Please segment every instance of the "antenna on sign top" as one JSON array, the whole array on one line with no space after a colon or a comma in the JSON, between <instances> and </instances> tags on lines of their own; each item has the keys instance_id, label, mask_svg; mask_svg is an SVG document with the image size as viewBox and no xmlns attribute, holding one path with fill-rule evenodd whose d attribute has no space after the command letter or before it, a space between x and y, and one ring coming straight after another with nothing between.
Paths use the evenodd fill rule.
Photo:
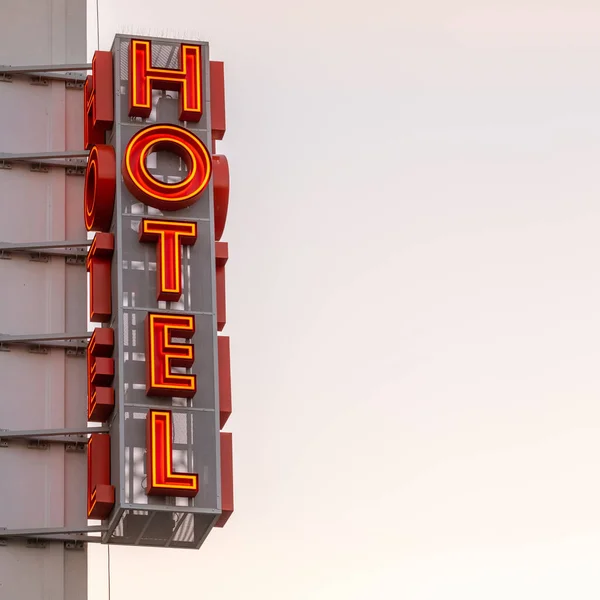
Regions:
<instances>
[{"instance_id":1,"label":"antenna on sign top","mask_svg":"<svg viewBox=\"0 0 600 600\"><path fill-rule=\"evenodd\" d=\"M99 31L99 0L96 0L96 19L97 39L97 50L99 50L99 44L100 40Z\"/></svg>"},{"instance_id":2,"label":"antenna on sign top","mask_svg":"<svg viewBox=\"0 0 600 600\"><path fill-rule=\"evenodd\" d=\"M110 544L107 544L107 553L108 573L108 600L111 600L111 588L110 567Z\"/></svg>"}]
</instances>

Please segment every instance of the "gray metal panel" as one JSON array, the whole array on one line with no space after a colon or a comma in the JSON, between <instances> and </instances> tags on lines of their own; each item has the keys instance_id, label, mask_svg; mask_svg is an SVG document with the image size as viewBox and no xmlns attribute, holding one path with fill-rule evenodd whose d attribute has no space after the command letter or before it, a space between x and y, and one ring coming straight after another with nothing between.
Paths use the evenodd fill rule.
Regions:
<instances>
[{"instance_id":1,"label":"gray metal panel","mask_svg":"<svg viewBox=\"0 0 600 600\"><path fill-rule=\"evenodd\" d=\"M8 446L0 448L0 477L10 485L1 486L0 527L77 527L85 525L85 497L86 465L85 452L66 452L63 443L51 443L47 449L29 449L25 440L10 440ZM0 377L3 383L3 397L0 406L0 428L25 429L76 427L85 426L85 358L67 356L65 349L53 349L44 354L36 354L23 347L10 346L10 352L0 352ZM36 262L15 253L10 260L0 260L0 332L19 334L86 330L86 289L84 267L66 265L64 257L53 257L47 262ZM64 168L51 168L46 172L31 172L30 165L14 163L12 170L0 169L0 242L19 242L85 239L82 220L82 177L66 176ZM82 149L82 91L66 88L63 81L52 81L45 85L32 85L30 76L14 75L11 82L0 82L0 152L44 152ZM0 7L0 64L13 65L84 62L86 58L86 2L82 0L4 0ZM85 550L65 550L63 542L45 542L45 547L28 547L25 539L9 538L6 546L0 546L0 597L34 600L84 600L87 596L87 554Z\"/></svg>"},{"instance_id":2,"label":"gray metal panel","mask_svg":"<svg viewBox=\"0 0 600 600\"><path fill-rule=\"evenodd\" d=\"M85 327L81 323L87 323L88 305L86 296L87 288L87 274L84 265L75 265L73 266L67 266L65 272L65 284L67 292L65 306L65 331L69 333L79 331L84 331ZM85 380L85 371L82 376Z\"/></svg>"},{"instance_id":3,"label":"gray metal panel","mask_svg":"<svg viewBox=\"0 0 600 600\"><path fill-rule=\"evenodd\" d=\"M3 290L1 295L2 309L0 313L0 332L9 334L48 333L64 330L65 300L64 296L65 284L65 260L61 257L52 257L46 262L31 261L25 256L16 256L12 259L0 261L0 281L2 281Z\"/></svg>"},{"instance_id":4,"label":"gray metal panel","mask_svg":"<svg viewBox=\"0 0 600 600\"><path fill-rule=\"evenodd\" d=\"M12 346L10 351L0 353L0 379L3 383L2 402L0 402L0 428L10 430L21 430L55 428L63 427L65 422L64 416L65 372L65 351L61 349L52 349L46 354L33 353L26 348ZM36 463L43 461L45 457L37 453L30 453L29 457L30 461ZM42 493L37 491L37 486L44 487L44 481L31 482L31 492ZM4 520L3 509L0 504L0 522ZM12 454L10 447L4 456ZM73 359L80 363L81 359ZM0 272L0 282L2 277Z\"/></svg>"},{"instance_id":5,"label":"gray metal panel","mask_svg":"<svg viewBox=\"0 0 600 600\"><path fill-rule=\"evenodd\" d=\"M172 408L173 416L173 464L177 472L194 472L199 474L200 491L195 498L176 498L174 504L179 507L187 507L190 512L206 512L213 514L218 508L216 494L217 467L214 458L214 449L217 443L214 428L214 416L212 411L196 411ZM172 500L157 496L146 496L145 489L146 472L145 467L146 423L147 407L133 408L126 406L124 411L125 421L125 472L126 476L125 503L138 505L142 509L168 504Z\"/></svg>"},{"instance_id":6,"label":"gray metal panel","mask_svg":"<svg viewBox=\"0 0 600 600\"><path fill-rule=\"evenodd\" d=\"M64 525L64 469L65 451L62 444L51 445L45 450L30 449L25 441L11 441L8 448L2 448L0 455L0 471L3 475L3 480L11 482L10 486L2 486L2 512L0 518L0 525L9 529L29 528Z\"/></svg>"},{"instance_id":7,"label":"gray metal panel","mask_svg":"<svg viewBox=\"0 0 600 600\"><path fill-rule=\"evenodd\" d=\"M58 145L64 145L64 137L61 141L56 138L56 128L63 131L64 136L65 120L65 99L64 82L53 82L46 85L30 85L25 78L2 84L2 101L3 109L0 113L0 130L4 133L0 142L0 151L14 153L61 149Z\"/></svg>"},{"instance_id":8,"label":"gray metal panel","mask_svg":"<svg viewBox=\"0 0 600 600\"><path fill-rule=\"evenodd\" d=\"M138 230L142 217L128 217L122 217L123 263L124 279L123 298L129 306L165 309L172 311L184 311L188 314L206 313L212 315L213 307L212 288L213 266L211 262L211 240L210 233L213 226L208 219L188 219L197 223L198 237L193 246L184 246L182 253L182 283L183 293L179 302L157 302L156 243L139 243L138 238Z\"/></svg>"},{"instance_id":9,"label":"gray metal panel","mask_svg":"<svg viewBox=\"0 0 600 600\"><path fill-rule=\"evenodd\" d=\"M30 172L28 165L14 165L12 169L0 169L0 210L3 217L0 221L0 240L4 242L19 242L64 239L64 215L52 207L63 203L65 197L61 195L64 176L63 169L57 169L50 173ZM24 84L15 82L4 86L0 83L0 109L2 104L3 92L6 87L23 86ZM0 141L2 151L8 148L8 138Z\"/></svg>"},{"instance_id":10,"label":"gray metal panel","mask_svg":"<svg viewBox=\"0 0 600 600\"><path fill-rule=\"evenodd\" d=\"M65 552L63 544L50 544L45 547L27 547L25 541L18 540L9 542L9 546L0 548L0 578L2 594L2 598L11 599L44 600L76 600L77 596L65 596L64 592L65 570ZM80 594L83 588L79 587Z\"/></svg>"},{"instance_id":11,"label":"gray metal panel","mask_svg":"<svg viewBox=\"0 0 600 600\"><path fill-rule=\"evenodd\" d=\"M119 512L119 519L111 537L111 543L127 545L138 545L159 546L183 548L198 548L202 544L219 515L213 514L194 514L187 512L181 512L170 507L155 508L151 510L132 510L128 509Z\"/></svg>"},{"instance_id":12,"label":"gray metal panel","mask_svg":"<svg viewBox=\"0 0 600 600\"><path fill-rule=\"evenodd\" d=\"M215 356L210 352L204 350L212 342L213 328L213 314L195 314L195 320L196 330L191 342L194 346L196 353L193 367L186 372L196 374L198 387L197 392L193 398L178 398L146 396L146 370L144 357L145 341L145 330L144 326L147 309L125 309L123 313L125 327L122 336L124 348L124 365L125 369L123 402L125 406L133 405L166 409L187 408L200 411L209 411L214 417L215 405L215 382L213 376ZM190 310L185 314L193 314Z\"/></svg>"},{"instance_id":13,"label":"gray metal panel","mask_svg":"<svg viewBox=\"0 0 600 600\"><path fill-rule=\"evenodd\" d=\"M8 65L84 63L86 59L86 9L87 3L81 0L3 0L1 5L2 17L0 21L0 64Z\"/></svg>"},{"instance_id":14,"label":"gray metal panel","mask_svg":"<svg viewBox=\"0 0 600 600\"><path fill-rule=\"evenodd\" d=\"M8 547L0 547L0 597L4 600L84 600L87 596L87 553L85 549L73 550L65 550L64 542L40 542L38 547L33 546L23 539L10 540Z\"/></svg>"}]
</instances>

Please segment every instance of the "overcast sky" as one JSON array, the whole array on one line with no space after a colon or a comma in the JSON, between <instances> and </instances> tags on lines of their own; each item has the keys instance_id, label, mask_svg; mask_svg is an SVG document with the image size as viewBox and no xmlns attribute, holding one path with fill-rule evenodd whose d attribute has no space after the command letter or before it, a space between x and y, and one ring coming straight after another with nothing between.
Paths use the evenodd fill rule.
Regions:
<instances>
[{"instance_id":1,"label":"overcast sky","mask_svg":"<svg viewBox=\"0 0 600 600\"><path fill-rule=\"evenodd\" d=\"M600 184L600 4L595 0L399 0L305 0L293 3L273 0L100 0L100 48L109 49L115 32L200 38L211 43L211 58L225 61L228 132L218 149L229 157L233 189L225 239L231 247L227 273L228 333L232 339L233 417L236 510L225 529L213 531L200 551L111 548L111 600L186 598L225 600L531 600L598 599L600 595ZM90 548L90 600L107 600L107 547ZM88 40L93 51L96 38L95 5L90 3Z\"/></svg>"}]
</instances>

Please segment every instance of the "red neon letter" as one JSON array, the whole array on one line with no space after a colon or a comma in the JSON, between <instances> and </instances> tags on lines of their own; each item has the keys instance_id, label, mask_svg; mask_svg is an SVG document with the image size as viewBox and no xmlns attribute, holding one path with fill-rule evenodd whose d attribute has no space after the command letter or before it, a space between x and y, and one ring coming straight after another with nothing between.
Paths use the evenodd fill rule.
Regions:
<instances>
[{"instance_id":1,"label":"red neon letter","mask_svg":"<svg viewBox=\"0 0 600 600\"><path fill-rule=\"evenodd\" d=\"M201 49L200 45L190 45L182 44L179 57L179 69L167 69L155 68L151 66L151 58L152 54L150 41L140 40L131 40L129 52L129 115L146 118L150 115L152 108L152 89L170 90L179 92L180 110L179 120L184 121L198 122L202 115L202 82Z\"/></svg>"},{"instance_id":2,"label":"red neon letter","mask_svg":"<svg viewBox=\"0 0 600 600\"><path fill-rule=\"evenodd\" d=\"M97 233L94 238L86 259L86 267L90 275L90 321L95 322L106 323L110 321L112 312L111 295L111 261L114 250L114 238L113 234L107 233Z\"/></svg>"},{"instance_id":3,"label":"red neon letter","mask_svg":"<svg viewBox=\"0 0 600 600\"><path fill-rule=\"evenodd\" d=\"M95 51L92 63L92 75L87 77L84 86L84 149L90 149L95 144L105 144L105 132L111 128L114 120L113 97L113 72L112 53L107 51Z\"/></svg>"},{"instance_id":4,"label":"red neon letter","mask_svg":"<svg viewBox=\"0 0 600 600\"><path fill-rule=\"evenodd\" d=\"M101 231L108 232L111 226L114 207L114 202L116 186L116 163L115 152L112 146L99 144L91 149L86 170L84 193L84 216L87 231Z\"/></svg>"},{"instance_id":5,"label":"red neon letter","mask_svg":"<svg viewBox=\"0 0 600 600\"><path fill-rule=\"evenodd\" d=\"M178 126L160 124L150 126L141 130L130 139L125 151L122 164L122 173L126 186L133 196L143 203L161 210L172 211L187 207L194 203L208 184L212 170L210 155L201 140L191 132ZM180 157L187 166L187 174L179 183L165 183L153 177L146 168L146 159L150 153L164 151L173 153Z\"/></svg>"},{"instance_id":6,"label":"red neon letter","mask_svg":"<svg viewBox=\"0 0 600 600\"><path fill-rule=\"evenodd\" d=\"M215 524L216 527L223 527L233 512L234 508L233 487L233 462L232 439L232 433L220 432L221 479L221 515Z\"/></svg>"},{"instance_id":7,"label":"red neon letter","mask_svg":"<svg viewBox=\"0 0 600 600\"><path fill-rule=\"evenodd\" d=\"M163 411L149 410L147 417L147 481L146 494L151 495L162 495L184 497L195 497L198 492L198 475L190 473L174 473L173 468L172 435L172 413L168 410Z\"/></svg>"},{"instance_id":8,"label":"red neon letter","mask_svg":"<svg viewBox=\"0 0 600 600\"><path fill-rule=\"evenodd\" d=\"M173 371L173 367L192 367L194 360L194 348L192 344L172 343L172 337L178 337L188 339L193 336L195 329L195 320L193 316L168 314L148 313L146 320L146 364L147 374L146 391L147 395L186 397L193 397L196 392L196 376L192 374L180 374Z\"/></svg>"},{"instance_id":9,"label":"red neon letter","mask_svg":"<svg viewBox=\"0 0 600 600\"><path fill-rule=\"evenodd\" d=\"M114 344L114 331L110 328L96 328L88 344L87 351L88 395L88 421L97 422L106 422L114 407L114 390L111 386L114 376L114 360L112 356Z\"/></svg>"},{"instance_id":10,"label":"red neon letter","mask_svg":"<svg viewBox=\"0 0 600 600\"><path fill-rule=\"evenodd\" d=\"M216 301L217 325L218 331L222 331L226 323L226 302L225 269L225 265L228 259L228 244L225 242L216 242L215 246L216 262Z\"/></svg>"},{"instance_id":11,"label":"red neon letter","mask_svg":"<svg viewBox=\"0 0 600 600\"><path fill-rule=\"evenodd\" d=\"M229 199L230 180L228 163L227 158L223 155L213 155L213 183L214 197L213 202L214 208L215 238L217 241L221 239L226 223Z\"/></svg>"},{"instance_id":12,"label":"red neon letter","mask_svg":"<svg viewBox=\"0 0 600 600\"><path fill-rule=\"evenodd\" d=\"M182 290L181 261L181 245L193 245L197 237L197 222L172 221L164 220L143 219L140 225L139 238L140 242L157 242L157 299L161 301L178 302L181 296Z\"/></svg>"},{"instance_id":13,"label":"red neon letter","mask_svg":"<svg viewBox=\"0 0 600 600\"><path fill-rule=\"evenodd\" d=\"M210 61L210 92L211 114L211 124L213 143L213 153L214 151L214 144L216 140L222 140L225 134L226 130L225 99L224 66L223 62Z\"/></svg>"},{"instance_id":14,"label":"red neon letter","mask_svg":"<svg viewBox=\"0 0 600 600\"><path fill-rule=\"evenodd\" d=\"M230 357L230 338L227 336L217 336L218 348L218 371L220 427L222 429L230 416L232 411L232 391L231 380Z\"/></svg>"},{"instance_id":15,"label":"red neon letter","mask_svg":"<svg viewBox=\"0 0 600 600\"><path fill-rule=\"evenodd\" d=\"M114 486L110 485L110 434L96 433L90 436L87 451L88 473L87 498L87 511L89 519L106 519L110 513L114 504Z\"/></svg>"}]
</instances>

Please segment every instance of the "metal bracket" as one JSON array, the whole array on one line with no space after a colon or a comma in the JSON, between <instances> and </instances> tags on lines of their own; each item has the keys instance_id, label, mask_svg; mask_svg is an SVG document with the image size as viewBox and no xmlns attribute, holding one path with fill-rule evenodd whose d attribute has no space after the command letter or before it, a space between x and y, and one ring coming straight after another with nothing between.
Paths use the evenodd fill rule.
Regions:
<instances>
[{"instance_id":1,"label":"metal bracket","mask_svg":"<svg viewBox=\"0 0 600 600\"><path fill-rule=\"evenodd\" d=\"M67 442L65 445L65 451L70 452L85 452L87 448L87 443L83 442Z\"/></svg>"},{"instance_id":2,"label":"metal bracket","mask_svg":"<svg viewBox=\"0 0 600 600\"><path fill-rule=\"evenodd\" d=\"M66 355L69 356L73 357L82 358L86 356L86 348L82 346L83 347L77 348L66 348L65 351Z\"/></svg>"},{"instance_id":3,"label":"metal bracket","mask_svg":"<svg viewBox=\"0 0 600 600\"><path fill-rule=\"evenodd\" d=\"M84 80L66 80L65 83L65 87L68 89L76 89L80 90L84 88Z\"/></svg>"},{"instance_id":4,"label":"metal bracket","mask_svg":"<svg viewBox=\"0 0 600 600\"><path fill-rule=\"evenodd\" d=\"M75 265L84 266L86 263L86 255L82 253L78 253L80 254L69 255L71 256L66 256L65 259L66 264L71 265Z\"/></svg>"},{"instance_id":5,"label":"metal bracket","mask_svg":"<svg viewBox=\"0 0 600 600\"><path fill-rule=\"evenodd\" d=\"M50 85L48 79L40 75L34 75L30 78L30 80L31 85L46 86Z\"/></svg>"},{"instance_id":6,"label":"metal bracket","mask_svg":"<svg viewBox=\"0 0 600 600\"><path fill-rule=\"evenodd\" d=\"M85 546L83 541L79 540L75 540L71 541L65 541L64 546L65 550L71 550L80 551L84 550Z\"/></svg>"},{"instance_id":7,"label":"metal bracket","mask_svg":"<svg viewBox=\"0 0 600 600\"><path fill-rule=\"evenodd\" d=\"M30 253L30 261L48 263L50 259L50 257L48 254L44 254L40 252Z\"/></svg>"},{"instance_id":8,"label":"metal bracket","mask_svg":"<svg viewBox=\"0 0 600 600\"><path fill-rule=\"evenodd\" d=\"M28 352L35 354L48 354L49 352L49 348L36 344L37 345L32 345L28 347Z\"/></svg>"},{"instance_id":9,"label":"metal bracket","mask_svg":"<svg viewBox=\"0 0 600 600\"><path fill-rule=\"evenodd\" d=\"M12 168L12 163L9 162L5 160L0 160L0 169L11 170Z\"/></svg>"},{"instance_id":10,"label":"metal bracket","mask_svg":"<svg viewBox=\"0 0 600 600\"><path fill-rule=\"evenodd\" d=\"M14 75L31 75L45 79L52 80L79 83L83 86L87 73L84 72L92 69L92 65L88 63L79 63L75 64L51 65L47 65L9 66L0 66L0 81L11 81Z\"/></svg>"},{"instance_id":11,"label":"metal bracket","mask_svg":"<svg viewBox=\"0 0 600 600\"><path fill-rule=\"evenodd\" d=\"M28 441L27 448L38 449L46 449L51 444L64 444L65 448L65 451L72 452L84 451L79 449L82 443L85 450L88 439L85 435L69 435L67 436L55 436L43 439L38 437L30 438L24 438ZM0 447L10 447L10 438L0 438L5 441L4 445L0 445ZM73 439L79 440L74 442Z\"/></svg>"},{"instance_id":12,"label":"metal bracket","mask_svg":"<svg viewBox=\"0 0 600 600\"><path fill-rule=\"evenodd\" d=\"M33 540L46 541L42 538L51 539L66 539L68 542L75 535L81 539L88 541L100 541L100 537L91 539L88 536L84 538L85 534L101 532L107 531L107 527L103 526L85 526L80 528L58 527L44 527L24 529L12 529L0 528L0 539L6 539L12 537L25 537Z\"/></svg>"},{"instance_id":13,"label":"metal bracket","mask_svg":"<svg viewBox=\"0 0 600 600\"><path fill-rule=\"evenodd\" d=\"M46 548L47 544L47 541L39 539L40 538L29 538L31 539L27 539L26 546L28 548Z\"/></svg>"},{"instance_id":14,"label":"metal bracket","mask_svg":"<svg viewBox=\"0 0 600 600\"><path fill-rule=\"evenodd\" d=\"M110 428L101 426L92 428L78 429L52 429L30 430L13 431L7 430L0 430L0 448L5 448L9 446L11 440L26 440L28 449L44 450L48 449L51 444L64 444L64 450L67 452L85 452L87 448L88 436L94 433L108 433Z\"/></svg>"},{"instance_id":15,"label":"metal bracket","mask_svg":"<svg viewBox=\"0 0 600 600\"><path fill-rule=\"evenodd\" d=\"M30 167L30 171L35 172L49 173L49 167L45 165L40 162L34 162L36 163L32 163Z\"/></svg>"},{"instance_id":16,"label":"metal bracket","mask_svg":"<svg viewBox=\"0 0 600 600\"><path fill-rule=\"evenodd\" d=\"M12 431L8 430L0 430L0 439L4 440L17 439L26 439L53 438L59 441L74 441L65 439L74 436L80 437L95 433L109 433L109 428L105 426L97 426L99 427L77 428L68 428L46 429Z\"/></svg>"},{"instance_id":17,"label":"metal bracket","mask_svg":"<svg viewBox=\"0 0 600 600\"><path fill-rule=\"evenodd\" d=\"M74 71L88 71L92 69L92 63L70 63L68 64L36 65L16 66L6 65L4 66L0 65L0 73L35 73L40 71L49 72Z\"/></svg>"},{"instance_id":18,"label":"metal bracket","mask_svg":"<svg viewBox=\"0 0 600 600\"><path fill-rule=\"evenodd\" d=\"M63 240L65 241L35 242L16 243L8 242L0 242L0 259L10 259L13 252L20 253L29 253L33 250L39 251L31 255L31 260L38 260L42 262L48 262L50 255L63 256L76 259L74 262L67 260L67 264L74 264L81 265L85 264L85 258L87 255L87 248L94 242L91 240L75 241Z\"/></svg>"},{"instance_id":19,"label":"metal bracket","mask_svg":"<svg viewBox=\"0 0 600 600\"><path fill-rule=\"evenodd\" d=\"M49 447L49 442L44 440L34 439L32 439L28 441L27 446L29 449L42 450L47 450Z\"/></svg>"},{"instance_id":20,"label":"metal bracket","mask_svg":"<svg viewBox=\"0 0 600 600\"><path fill-rule=\"evenodd\" d=\"M7 346L13 344L21 344L26 346L33 347L33 352L42 352L39 348L50 348L85 349L88 341L92 334L91 332L73 334L65 333L20 335L0 334L0 344Z\"/></svg>"},{"instance_id":21,"label":"metal bracket","mask_svg":"<svg viewBox=\"0 0 600 600\"><path fill-rule=\"evenodd\" d=\"M0 152L0 161L16 162L33 163L31 169L33 170L46 172L44 169L51 166L60 167L85 167L89 153L87 150L74 150L72 151L57 151L30 153L12 153Z\"/></svg>"},{"instance_id":22,"label":"metal bracket","mask_svg":"<svg viewBox=\"0 0 600 600\"><path fill-rule=\"evenodd\" d=\"M66 175L71 176L85 176L86 172L86 168L82 166L76 166L74 167L67 167L66 170Z\"/></svg>"}]
</instances>

